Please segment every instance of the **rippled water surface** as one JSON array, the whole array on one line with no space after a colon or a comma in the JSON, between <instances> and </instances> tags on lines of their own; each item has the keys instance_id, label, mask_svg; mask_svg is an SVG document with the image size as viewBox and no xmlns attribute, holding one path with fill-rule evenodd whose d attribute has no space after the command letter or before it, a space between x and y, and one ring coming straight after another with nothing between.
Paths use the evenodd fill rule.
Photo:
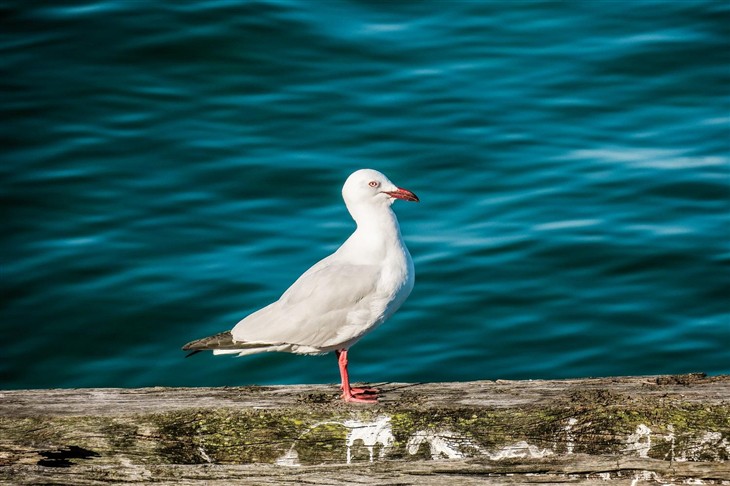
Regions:
<instances>
[{"instance_id":1,"label":"rippled water surface","mask_svg":"<svg viewBox=\"0 0 730 486\"><path fill-rule=\"evenodd\" d=\"M372 166L420 196L422 203L394 205L418 272L414 293L396 316L353 348L350 358L352 378L374 382L541 378L690 372L730 373L730 9L727 2L321 2L261 1L149 2L101 1L81 3L10 2L0 5L4 20L0 34L1 190L3 220L0 383L3 388L88 386L217 385L336 382L338 376L334 356L306 357L274 353L238 359L200 355L185 360L179 346L190 340L230 328L242 317L276 299L297 276L344 241L354 227L340 199L340 187L352 170Z\"/></svg>"}]
</instances>

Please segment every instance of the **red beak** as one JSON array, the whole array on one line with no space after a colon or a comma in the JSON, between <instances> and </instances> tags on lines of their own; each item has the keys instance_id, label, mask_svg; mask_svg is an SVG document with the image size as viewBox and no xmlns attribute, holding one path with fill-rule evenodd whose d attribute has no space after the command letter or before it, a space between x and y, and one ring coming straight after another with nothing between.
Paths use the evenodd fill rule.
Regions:
<instances>
[{"instance_id":1,"label":"red beak","mask_svg":"<svg viewBox=\"0 0 730 486\"><path fill-rule=\"evenodd\" d=\"M385 191L385 193L394 198L400 199L413 202L419 202L419 198L412 192L408 190L402 188L398 188L394 191L389 192Z\"/></svg>"}]
</instances>

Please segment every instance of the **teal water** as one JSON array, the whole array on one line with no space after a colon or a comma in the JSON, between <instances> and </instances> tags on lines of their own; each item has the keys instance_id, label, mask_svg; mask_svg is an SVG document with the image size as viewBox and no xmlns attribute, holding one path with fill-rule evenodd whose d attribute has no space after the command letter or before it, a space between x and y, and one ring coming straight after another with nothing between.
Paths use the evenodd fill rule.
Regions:
<instances>
[{"instance_id":1,"label":"teal water","mask_svg":"<svg viewBox=\"0 0 730 486\"><path fill-rule=\"evenodd\" d=\"M335 358L271 354L240 358L200 355L185 360L179 346L193 339L228 329L245 315L275 300L300 273L335 249L354 229L340 198L341 185L352 170L371 166L420 196L421 204L395 203L402 230L416 264L416 289L399 313L353 348L350 357L352 379L372 382L551 378L691 372L730 373L730 7L723 1L465 2L265 1L131 2L113 0L71 3L3 2L0 36L0 194L3 216L0 386L4 388L51 387L332 383L338 380Z\"/></svg>"}]
</instances>

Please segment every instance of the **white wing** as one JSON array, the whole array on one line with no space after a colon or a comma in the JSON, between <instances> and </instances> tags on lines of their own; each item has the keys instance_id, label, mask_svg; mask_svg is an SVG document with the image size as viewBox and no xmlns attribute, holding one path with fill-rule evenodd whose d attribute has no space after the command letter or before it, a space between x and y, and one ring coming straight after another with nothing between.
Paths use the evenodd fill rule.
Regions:
<instances>
[{"instance_id":1,"label":"white wing","mask_svg":"<svg viewBox=\"0 0 730 486\"><path fill-rule=\"evenodd\" d=\"M250 343L285 344L328 350L322 348L333 348L367 332L375 320L371 304L374 299L380 274L380 267L375 265L361 265L338 262L332 255L319 262L302 275L281 297L278 301L244 318L232 330L233 340Z\"/></svg>"}]
</instances>

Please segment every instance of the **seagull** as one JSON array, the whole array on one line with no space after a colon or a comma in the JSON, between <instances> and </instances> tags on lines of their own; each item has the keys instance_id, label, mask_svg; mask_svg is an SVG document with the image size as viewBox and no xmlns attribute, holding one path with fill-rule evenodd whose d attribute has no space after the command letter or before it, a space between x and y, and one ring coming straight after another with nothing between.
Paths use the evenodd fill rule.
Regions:
<instances>
[{"instance_id":1,"label":"seagull","mask_svg":"<svg viewBox=\"0 0 730 486\"><path fill-rule=\"evenodd\" d=\"M271 351L310 355L318 355L334 352L337 357L341 380L342 398L345 402L376 403L378 396L377 388L351 388L348 371L348 349L389 318L400 308L413 289L415 276L412 258L402 238L397 218L391 207L396 199L419 202L419 198L412 192L396 186L383 173L370 169L361 169L351 174L343 185L342 195L347 208L357 226L353 234L333 253L312 266L289 287L277 301L245 317L231 330L193 341L183 346L183 350L192 352L187 356L209 349L216 355L229 354L241 356Z\"/></svg>"}]
</instances>

